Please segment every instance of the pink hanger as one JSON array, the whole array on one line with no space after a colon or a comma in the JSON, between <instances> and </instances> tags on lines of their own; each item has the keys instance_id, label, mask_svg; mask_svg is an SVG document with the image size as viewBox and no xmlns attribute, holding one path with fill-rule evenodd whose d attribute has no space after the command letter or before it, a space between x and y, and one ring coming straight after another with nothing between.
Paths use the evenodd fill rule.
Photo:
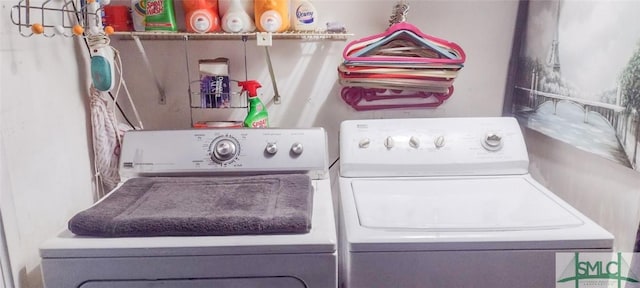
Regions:
<instances>
[{"instance_id":1,"label":"pink hanger","mask_svg":"<svg viewBox=\"0 0 640 288\"><path fill-rule=\"evenodd\" d=\"M425 63L459 64L463 64L466 59L466 55L461 47L455 43L451 42L429 35L423 33L415 26L406 22L400 22L389 27L385 32L360 39L349 43L343 51L343 56L346 61L383 61ZM376 57L364 56L354 57L350 55L353 50L361 49L366 46L374 43L400 30L408 30L417 35L440 46L447 47L456 52L460 57L457 59L435 58L400 57Z\"/></svg>"},{"instance_id":2,"label":"pink hanger","mask_svg":"<svg viewBox=\"0 0 640 288\"><path fill-rule=\"evenodd\" d=\"M447 93L432 93L419 91L408 94L399 94L401 91L373 88L351 87L346 87L342 89L341 96L344 101L357 111L362 111L386 109L409 108L431 108L438 107L453 94L454 89L452 85ZM372 102L391 102L383 100L395 100L419 100L421 102L413 103L399 103L377 104L372 104ZM393 95L395 93L398 95Z\"/></svg>"}]
</instances>

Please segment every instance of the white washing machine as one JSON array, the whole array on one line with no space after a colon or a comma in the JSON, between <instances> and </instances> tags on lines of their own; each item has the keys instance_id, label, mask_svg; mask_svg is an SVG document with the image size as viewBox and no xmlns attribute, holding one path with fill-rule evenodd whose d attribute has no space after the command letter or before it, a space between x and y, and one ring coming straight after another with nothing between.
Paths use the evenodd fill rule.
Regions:
<instances>
[{"instance_id":1,"label":"white washing machine","mask_svg":"<svg viewBox=\"0 0 640 288\"><path fill-rule=\"evenodd\" d=\"M278 288L287 287L314 287L321 288L337 286L337 246L335 221L328 175L327 140L325 131L320 128L306 129L233 129L211 130L138 131L125 134L121 157L120 172L124 183L90 208L113 201L116 192L131 180L154 181L161 178L175 181L188 178L196 182L208 179L241 179L239 186L252 177L277 177L291 175L308 176L307 182L312 188L310 219L305 233L252 235L200 236L162 236L144 237L79 236L67 230L42 245L40 249L44 281L47 288L116 288L120 287L137 288L217 287L221 288L242 287ZM185 204L188 199L167 206L191 205L203 209L198 201ZM139 208L117 216L127 217L139 213ZM152 205L144 199L133 203L141 207ZM286 199L276 199L270 206L280 206ZM115 231L121 227L111 227L102 232ZM143 226L124 229L130 232ZM138 221L146 216L136 215ZM172 219L177 219L184 215L178 214ZM269 227L257 225L260 230ZM234 197L225 199L233 203ZM177 191L165 191L161 193L174 193ZM149 192L160 193L162 189Z\"/></svg>"},{"instance_id":2,"label":"white washing machine","mask_svg":"<svg viewBox=\"0 0 640 288\"><path fill-rule=\"evenodd\" d=\"M603 252L612 250L613 236L538 183L528 173L528 156L523 136L516 119L506 118L463 118L356 120L342 122L340 134L340 240L340 286L348 288L407 287L556 287L555 253L581 251Z\"/></svg>"}]
</instances>

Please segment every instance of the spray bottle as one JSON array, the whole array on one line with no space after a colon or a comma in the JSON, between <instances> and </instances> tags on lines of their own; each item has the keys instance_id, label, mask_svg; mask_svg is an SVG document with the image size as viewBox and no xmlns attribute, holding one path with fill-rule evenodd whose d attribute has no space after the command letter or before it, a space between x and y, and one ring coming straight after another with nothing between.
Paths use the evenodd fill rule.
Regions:
<instances>
[{"instance_id":1,"label":"spray bottle","mask_svg":"<svg viewBox=\"0 0 640 288\"><path fill-rule=\"evenodd\" d=\"M264 105L257 95L257 89L261 87L260 83L254 80L250 80L246 81L242 81L238 82L238 86L241 86L243 91L246 91L248 95L249 106L249 110L246 117L244 121L244 127L257 128L265 128L269 127L268 120L268 113Z\"/></svg>"}]
</instances>

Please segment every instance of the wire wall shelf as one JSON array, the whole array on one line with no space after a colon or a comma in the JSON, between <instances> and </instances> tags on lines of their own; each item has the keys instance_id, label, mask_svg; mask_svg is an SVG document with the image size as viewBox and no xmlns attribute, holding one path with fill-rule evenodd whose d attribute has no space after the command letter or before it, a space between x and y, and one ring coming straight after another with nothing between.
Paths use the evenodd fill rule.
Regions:
<instances>
[{"instance_id":1,"label":"wire wall shelf","mask_svg":"<svg viewBox=\"0 0 640 288\"><path fill-rule=\"evenodd\" d=\"M212 33L194 33L172 32L115 32L112 37L118 37L124 40L131 40L136 37L143 40L181 40L185 39L192 40L241 40L245 37L250 40L255 40L260 33L259 32L245 33L228 33L224 32ZM342 32L322 32L324 31L312 32L286 31L287 32L275 33L270 33L273 40L280 39L284 40L289 39L313 41L332 41L344 41L353 34Z\"/></svg>"},{"instance_id":2,"label":"wire wall shelf","mask_svg":"<svg viewBox=\"0 0 640 288\"><path fill-rule=\"evenodd\" d=\"M13 24L18 27L19 34L25 37L29 37L41 34L46 37L51 37L58 35L67 37L78 36L84 36L85 31L91 27L96 28L101 26L100 15L104 14L104 8L95 1L85 1L89 4L77 6L75 0L46 0L40 4L35 4L33 0L20 0L17 4L12 6L10 13L10 18ZM259 35L264 35L271 39L287 39L307 41L344 41L355 34L349 33L342 26L343 29L315 31L289 31L274 33L259 32L241 33L229 33L225 32L203 33L169 32L155 31L149 32L127 31L111 31L107 32L111 37L126 40L140 39L145 40L242 40L246 39L253 40L257 39Z\"/></svg>"}]
</instances>

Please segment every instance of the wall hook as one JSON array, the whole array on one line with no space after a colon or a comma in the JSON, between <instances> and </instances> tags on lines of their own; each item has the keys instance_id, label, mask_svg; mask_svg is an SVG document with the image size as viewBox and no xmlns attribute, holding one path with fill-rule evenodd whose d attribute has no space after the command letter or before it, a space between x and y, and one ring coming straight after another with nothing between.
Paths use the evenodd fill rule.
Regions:
<instances>
[{"instance_id":1,"label":"wall hook","mask_svg":"<svg viewBox=\"0 0 640 288\"><path fill-rule=\"evenodd\" d=\"M405 0L400 0L394 7L389 22L389 26L403 22L407 22L407 17L408 11L410 7L408 3L407 4Z\"/></svg>"},{"instance_id":2,"label":"wall hook","mask_svg":"<svg viewBox=\"0 0 640 288\"><path fill-rule=\"evenodd\" d=\"M24 37L30 37L35 33L31 32L29 34L25 34L22 29L24 27L32 28L30 26L30 0L20 0L18 4L12 7L10 14L12 22L16 25L18 26L19 34ZM22 12L21 13L23 7L26 8L24 18L27 25L22 24L23 17ZM17 11L18 21L16 22L14 18L14 10L17 9ZM26 2L26 5L22 4Z\"/></svg>"},{"instance_id":3,"label":"wall hook","mask_svg":"<svg viewBox=\"0 0 640 288\"><path fill-rule=\"evenodd\" d=\"M47 23L47 21L45 19L45 6L52 0L47 0L42 4L41 9L41 22L43 23ZM46 33L47 27L46 25L43 25L43 31L42 35L48 38L54 37L56 34L55 32L51 34Z\"/></svg>"}]
</instances>

